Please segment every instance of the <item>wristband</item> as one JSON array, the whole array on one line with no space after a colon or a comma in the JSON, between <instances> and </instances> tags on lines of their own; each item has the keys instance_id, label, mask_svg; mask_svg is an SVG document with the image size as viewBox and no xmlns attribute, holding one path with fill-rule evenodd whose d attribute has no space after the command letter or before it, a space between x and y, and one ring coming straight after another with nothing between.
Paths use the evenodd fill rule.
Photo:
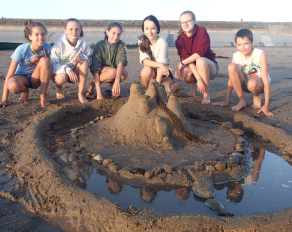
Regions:
<instances>
[{"instance_id":1,"label":"wristband","mask_svg":"<svg viewBox=\"0 0 292 232\"><path fill-rule=\"evenodd\" d=\"M180 63L183 65L185 64L181 61Z\"/></svg>"}]
</instances>

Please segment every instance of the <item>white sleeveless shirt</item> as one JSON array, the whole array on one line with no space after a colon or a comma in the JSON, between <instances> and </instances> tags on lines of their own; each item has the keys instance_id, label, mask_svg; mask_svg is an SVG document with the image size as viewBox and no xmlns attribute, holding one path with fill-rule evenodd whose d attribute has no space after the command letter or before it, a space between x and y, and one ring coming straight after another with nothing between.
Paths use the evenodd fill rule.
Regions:
<instances>
[{"instance_id":1,"label":"white sleeveless shirt","mask_svg":"<svg viewBox=\"0 0 292 232\"><path fill-rule=\"evenodd\" d=\"M245 58L243 54L239 52L239 51L233 54L233 58L236 63L241 70L249 77L257 77L262 78L260 62L260 56L263 51L257 48L253 48L253 55L248 59ZM270 83L271 79L271 77L270 79L269 74L268 72L268 79Z\"/></svg>"}]
</instances>

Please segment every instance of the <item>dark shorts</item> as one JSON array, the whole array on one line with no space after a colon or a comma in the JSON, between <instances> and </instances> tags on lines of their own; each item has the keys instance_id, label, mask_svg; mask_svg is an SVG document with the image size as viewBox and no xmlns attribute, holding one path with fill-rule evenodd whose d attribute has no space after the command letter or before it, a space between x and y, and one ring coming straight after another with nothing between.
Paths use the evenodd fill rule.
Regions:
<instances>
[{"instance_id":1,"label":"dark shorts","mask_svg":"<svg viewBox=\"0 0 292 232\"><path fill-rule=\"evenodd\" d=\"M171 71L169 71L169 76L167 77L169 77L173 80L174 79L173 75ZM155 76L157 76L157 72L154 68ZM163 76L162 79L166 77L168 76ZM156 77L155 78L156 80Z\"/></svg>"},{"instance_id":2,"label":"dark shorts","mask_svg":"<svg viewBox=\"0 0 292 232\"><path fill-rule=\"evenodd\" d=\"M244 80L241 82L242 88L242 90L246 93L251 93L248 89L247 87L248 83L249 80L253 78L254 77L249 77L245 74L247 73L242 72L244 76ZM263 88L260 93L264 93L264 88ZM264 87L264 82L263 85Z\"/></svg>"},{"instance_id":3,"label":"dark shorts","mask_svg":"<svg viewBox=\"0 0 292 232\"><path fill-rule=\"evenodd\" d=\"M35 88L34 88L32 84L31 77L32 73L25 74L21 74L15 73L14 76L20 76L25 77L28 81L29 85L28 83L27 87L33 89L37 89Z\"/></svg>"}]
</instances>

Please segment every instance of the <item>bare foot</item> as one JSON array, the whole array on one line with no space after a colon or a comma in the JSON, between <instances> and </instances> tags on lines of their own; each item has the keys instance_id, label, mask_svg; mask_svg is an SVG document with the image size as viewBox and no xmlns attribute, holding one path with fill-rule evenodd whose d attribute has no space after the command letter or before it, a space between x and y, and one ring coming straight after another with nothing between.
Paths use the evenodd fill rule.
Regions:
<instances>
[{"instance_id":1,"label":"bare foot","mask_svg":"<svg viewBox=\"0 0 292 232\"><path fill-rule=\"evenodd\" d=\"M250 107L255 108L261 108L261 94L260 94L257 96L253 95L253 105Z\"/></svg>"},{"instance_id":2,"label":"bare foot","mask_svg":"<svg viewBox=\"0 0 292 232\"><path fill-rule=\"evenodd\" d=\"M96 99L99 100L100 99L104 99L104 98L102 94L100 95L98 94Z\"/></svg>"},{"instance_id":3,"label":"bare foot","mask_svg":"<svg viewBox=\"0 0 292 232\"><path fill-rule=\"evenodd\" d=\"M19 97L18 102L27 103L28 101L29 92L22 92L20 98Z\"/></svg>"},{"instance_id":4,"label":"bare foot","mask_svg":"<svg viewBox=\"0 0 292 232\"><path fill-rule=\"evenodd\" d=\"M237 112L238 110L239 112L242 108L246 107L246 101L244 100L240 100L238 104L234 106L231 107L232 110Z\"/></svg>"},{"instance_id":5,"label":"bare foot","mask_svg":"<svg viewBox=\"0 0 292 232\"><path fill-rule=\"evenodd\" d=\"M191 87L191 91L190 91L188 96L193 97L195 97L196 93L195 90L196 92L196 85L195 85Z\"/></svg>"},{"instance_id":6,"label":"bare foot","mask_svg":"<svg viewBox=\"0 0 292 232\"><path fill-rule=\"evenodd\" d=\"M41 103L41 107L45 107L51 104L47 101L47 99L46 98L42 98L40 99Z\"/></svg>"},{"instance_id":7,"label":"bare foot","mask_svg":"<svg viewBox=\"0 0 292 232\"><path fill-rule=\"evenodd\" d=\"M89 102L86 98L86 97L81 94L79 95L78 93L78 98L81 103L88 103Z\"/></svg>"},{"instance_id":8,"label":"bare foot","mask_svg":"<svg viewBox=\"0 0 292 232\"><path fill-rule=\"evenodd\" d=\"M204 97L201 103L202 104L210 104L210 99L209 95L206 95L206 97L204 93L204 96Z\"/></svg>"},{"instance_id":9,"label":"bare foot","mask_svg":"<svg viewBox=\"0 0 292 232\"><path fill-rule=\"evenodd\" d=\"M94 99L94 93L87 92L86 94L86 98L89 99Z\"/></svg>"},{"instance_id":10,"label":"bare foot","mask_svg":"<svg viewBox=\"0 0 292 232\"><path fill-rule=\"evenodd\" d=\"M57 85L56 98L59 99L65 99L65 97L63 93L62 86L60 89Z\"/></svg>"}]
</instances>

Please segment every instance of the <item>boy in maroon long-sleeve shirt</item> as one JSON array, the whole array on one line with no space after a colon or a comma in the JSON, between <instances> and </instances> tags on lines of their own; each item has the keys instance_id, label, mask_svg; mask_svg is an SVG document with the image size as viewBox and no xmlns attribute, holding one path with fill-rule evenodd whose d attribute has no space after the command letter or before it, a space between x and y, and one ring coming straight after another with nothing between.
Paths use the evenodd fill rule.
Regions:
<instances>
[{"instance_id":1,"label":"boy in maroon long-sleeve shirt","mask_svg":"<svg viewBox=\"0 0 292 232\"><path fill-rule=\"evenodd\" d=\"M181 28L179 37L176 41L176 47L181 60L175 73L177 78L180 77L183 81L191 86L191 90L189 96L195 96L195 88L197 82L198 88L198 92L203 93L204 97L201 104L210 104L209 89L209 82L214 79L217 74L218 74L219 68L218 64L215 59L215 55L210 48L210 39L206 29L195 24L196 23L195 14L191 11L186 11L181 14L180 19Z\"/></svg>"}]
</instances>

